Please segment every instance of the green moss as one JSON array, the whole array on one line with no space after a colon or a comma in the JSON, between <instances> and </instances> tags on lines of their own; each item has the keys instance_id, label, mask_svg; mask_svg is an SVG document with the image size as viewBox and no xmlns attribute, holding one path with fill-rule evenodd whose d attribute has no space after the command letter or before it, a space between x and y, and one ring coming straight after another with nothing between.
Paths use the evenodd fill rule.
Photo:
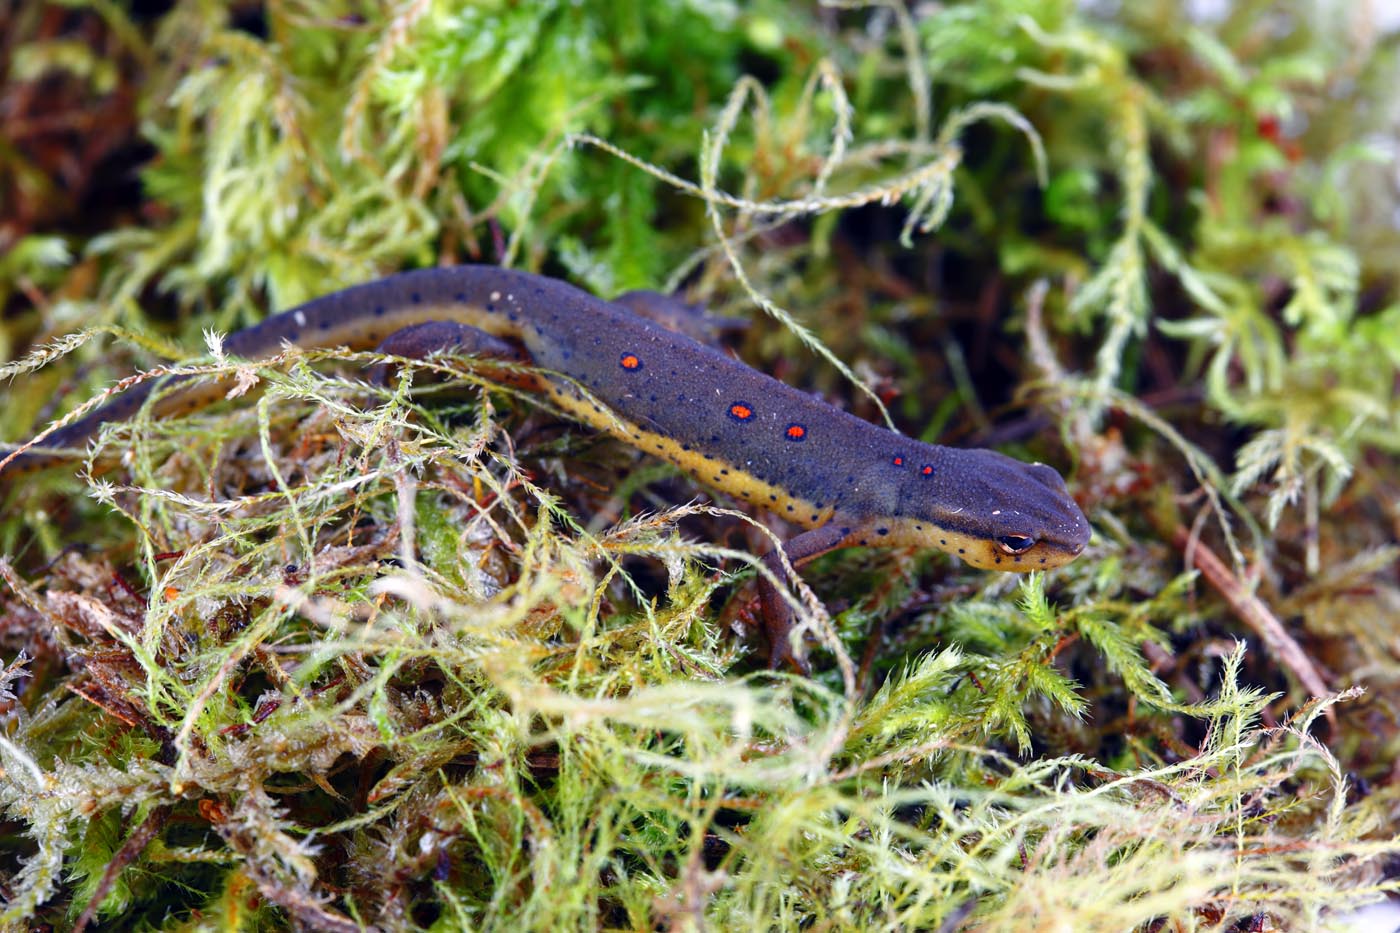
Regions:
<instances>
[{"instance_id":1,"label":"green moss","mask_svg":"<svg viewBox=\"0 0 1400 933\"><path fill-rule=\"evenodd\" d=\"M1393 192L1372 181L1397 67L1394 41L1313 3L1240 3L1219 23L1185 21L1176 2L1129 4L1109 22L1068 1L905 4L413 3L388 12L323 0L249 10L186 2L147 22L108 6L66 14L104 39L100 56L42 30L44 3L24 2L1 98L20 108L41 76L70 95L131 94L145 145L138 210L60 211L61 179L22 119L0 153L20 237L0 257L0 351L8 384L0 431L23 440L137 366L214 379L237 373L255 390L198 415L109 426L83 471L27 477L4 491L0 799L6 817L0 926L71 925L87 911L107 928L555 928L1140 929L1318 928L1328 913L1390 891L1396 751L1393 527L1400 325ZM294 350L254 366L202 351L201 330L234 328L307 298L404 267L492 260L565 276L602 294L684 282L716 311L752 318L735 345L755 365L928 440L990 444L1065 467L1097 530L1087 554L1052 575L985 575L936 556L850 549L811 564L792 595L816 660L811 679L764 671L751 588L769 532L678 474L498 384L470 360L419 361L382 388L359 380L374 354ZM1328 697L1310 697L1314 670L1328 671Z\"/></svg>"}]
</instances>

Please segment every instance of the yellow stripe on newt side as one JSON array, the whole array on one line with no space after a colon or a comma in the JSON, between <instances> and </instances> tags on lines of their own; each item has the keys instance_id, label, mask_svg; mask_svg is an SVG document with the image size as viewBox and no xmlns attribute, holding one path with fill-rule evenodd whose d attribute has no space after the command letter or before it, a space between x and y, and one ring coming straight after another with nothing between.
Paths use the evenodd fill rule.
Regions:
<instances>
[{"instance_id":1,"label":"yellow stripe on newt side","mask_svg":"<svg viewBox=\"0 0 1400 933\"><path fill-rule=\"evenodd\" d=\"M819 527L829 521L835 510L829 505L819 508L814 501L793 495L786 490L763 481L745 472L742 467L724 462L703 451L680 444L665 435L644 429L597 408L575 390L551 382L547 393L557 405L580 421L609 434L640 450L671 462L704 484L761 507L805 528Z\"/></svg>"}]
</instances>

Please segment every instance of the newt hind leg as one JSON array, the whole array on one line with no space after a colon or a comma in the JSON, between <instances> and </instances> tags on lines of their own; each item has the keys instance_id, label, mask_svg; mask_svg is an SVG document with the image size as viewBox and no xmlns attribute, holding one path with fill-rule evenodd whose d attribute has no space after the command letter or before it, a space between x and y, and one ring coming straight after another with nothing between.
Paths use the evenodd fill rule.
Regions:
<instances>
[{"instance_id":1,"label":"newt hind leg","mask_svg":"<svg viewBox=\"0 0 1400 933\"><path fill-rule=\"evenodd\" d=\"M703 305L688 303L676 294L665 294L653 291L639 290L624 293L613 298L612 303L622 306L632 313L664 328L688 336L701 343L720 348L721 337L728 333L744 330L750 325L747 320L710 314Z\"/></svg>"},{"instance_id":2,"label":"newt hind leg","mask_svg":"<svg viewBox=\"0 0 1400 933\"><path fill-rule=\"evenodd\" d=\"M377 351L413 359L425 359L434 353L449 353L519 364L532 363L530 356L518 346L480 329L454 321L427 321L403 328L388 335L377 347ZM539 379L528 374L503 371L492 376L499 381L531 390L539 390ZM370 371L370 382L382 385L387 380L389 364L377 364Z\"/></svg>"}]
</instances>

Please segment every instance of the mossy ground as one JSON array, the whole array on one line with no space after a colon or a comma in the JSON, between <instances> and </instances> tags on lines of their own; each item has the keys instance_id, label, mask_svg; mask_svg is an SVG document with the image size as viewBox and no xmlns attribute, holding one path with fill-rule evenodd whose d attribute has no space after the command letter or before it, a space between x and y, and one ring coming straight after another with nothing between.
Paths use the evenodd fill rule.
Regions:
<instances>
[{"instance_id":1,"label":"mossy ground","mask_svg":"<svg viewBox=\"0 0 1400 933\"><path fill-rule=\"evenodd\" d=\"M1217 930L1322 928L1341 909L1395 889L1397 785L1400 265L1395 167L1397 37L1376 33L1363 4L1238 2L1222 20L1188 21L1174 2L1131 3L1112 15L1066 1L904 4L447 2L91 5L22 0L0 10L0 286L4 437L21 441L136 370L237 376L250 391L195 416L112 425L81 469L28 476L7 486L1 532L0 922L8 928L201 929L638 929ZM981 574L933 554L847 550L810 565L799 591L818 672L810 679L766 672L752 622L754 561L770 531L722 497L448 358L408 367L386 388L362 382L367 355L290 351L266 365L226 359L200 336L403 267L463 261L502 262L570 279L599 293L672 288L751 324L731 340L745 361L931 442L988 445L1062 467L1097 531L1085 556L1043 578Z\"/></svg>"}]
</instances>

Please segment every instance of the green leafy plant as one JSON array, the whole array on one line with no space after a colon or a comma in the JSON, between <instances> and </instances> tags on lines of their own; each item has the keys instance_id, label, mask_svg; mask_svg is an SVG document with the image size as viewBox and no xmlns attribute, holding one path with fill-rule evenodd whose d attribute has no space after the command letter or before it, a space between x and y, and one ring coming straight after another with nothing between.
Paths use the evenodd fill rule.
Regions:
<instances>
[{"instance_id":1,"label":"green leafy plant","mask_svg":"<svg viewBox=\"0 0 1400 933\"><path fill-rule=\"evenodd\" d=\"M54 205L58 168L22 119L0 162L23 169L0 261L5 436L26 441L135 370L237 384L245 394L190 416L109 424L79 465L2 488L0 809L6 814L0 927L401 929L704 928L1222 930L1253 924L1316 930L1347 908L1393 891L1395 704L1393 499L1399 323L1393 193L1348 182L1375 167L1375 134L1392 120L1396 44L1310 2L1239 3L1220 21L1186 20L1179 4L975 3L413 3L382 9L315 0L248 10L182 2L149 20L106 3L91 11L26 0L3 47L5 112L29 115L37 81L82 115L87 95L125 94L139 199L86 213ZM984 575L937 556L854 549L815 561L790 593L817 663L811 679L766 671L754 637L752 585L774 532L669 468L580 428L465 358L417 360L381 386L360 377L384 355L290 348L266 362L229 359L216 336L310 297L404 267L497 260L563 276L601 293L679 286L718 313L750 317L735 352L857 413L936 441L987 445L1064 466L1097 531L1086 554L1052 575ZM103 54L77 54L68 29L99 32Z\"/></svg>"}]
</instances>

